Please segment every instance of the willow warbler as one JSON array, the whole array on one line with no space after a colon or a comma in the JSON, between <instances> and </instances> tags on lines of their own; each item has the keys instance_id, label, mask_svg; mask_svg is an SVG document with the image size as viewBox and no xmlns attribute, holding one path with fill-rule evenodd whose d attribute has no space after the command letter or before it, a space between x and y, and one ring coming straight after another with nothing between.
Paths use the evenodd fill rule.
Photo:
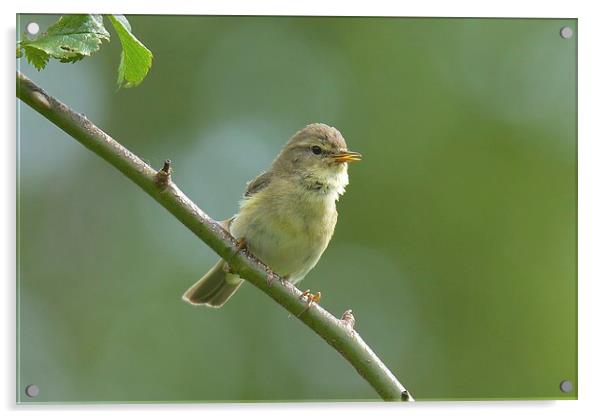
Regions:
<instances>
[{"instance_id":1,"label":"willow warbler","mask_svg":"<svg viewBox=\"0 0 602 419\"><path fill-rule=\"evenodd\" d=\"M234 237L246 246L248 250L268 266L273 272L295 284L304 278L316 264L327 246L333 234L337 220L336 202L348 184L347 163L360 160L361 154L347 150L345 139L337 129L321 123L314 123L297 132L285 145L267 170L248 183L238 214L222 223ZM243 283L243 279L229 271L227 263L222 259L183 295L183 299L191 304L221 307Z\"/></svg>"}]
</instances>

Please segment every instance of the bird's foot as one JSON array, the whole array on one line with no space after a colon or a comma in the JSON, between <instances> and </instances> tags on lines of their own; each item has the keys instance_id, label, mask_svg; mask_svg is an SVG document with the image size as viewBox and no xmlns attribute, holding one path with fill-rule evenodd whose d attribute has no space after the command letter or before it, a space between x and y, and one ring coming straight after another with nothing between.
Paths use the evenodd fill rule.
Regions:
<instances>
[{"instance_id":1,"label":"bird's foot","mask_svg":"<svg viewBox=\"0 0 602 419\"><path fill-rule=\"evenodd\" d=\"M223 269L228 273L234 273L230 263L234 260L239 253L244 250L247 250L247 243L245 238L244 237L239 239L235 239L234 251L233 252L227 261L226 267Z\"/></svg>"},{"instance_id":2,"label":"bird's foot","mask_svg":"<svg viewBox=\"0 0 602 419\"><path fill-rule=\"evenodd\" d=\"M296 316L299 317L309 310L313 304L319 302L321 298L321 293L319 292L315 293L317 294L312 294L309 289L305 291L298 298L302 300L305 299L307 303L307 306Z\"/></svg>"},{"instance_id":3,"label":"bird's foot","mask_svg":"<svg viewBox=\"0 0 602 419\"><path fill-rule=\"evenodd\" d=\"M303 299L305 298L308 304L308 309L314 303L316 303L320 301L321 297L321 293L317 292L316 294L312 294L309 289L300 294L302 295L298 298Z\"/></svg>"},{"instance_id":4,"label":"bird's foot","mask_svg":"<svg viewBox=\"0 0 602 419\"><path fill-rule=\"evenodd\" d=\"M266 271L266 278L268 286L271 287L275 278L277 275L273 272L269 266L258 258L252 254L252 257L256 259L263 266ZM233 258L239 253L244 250L248 250L247 243L246 239L243 237L236 240L235 253L234 251ZM279 277L282 284L284 284L284 281L289 277Z\"/></svg>"},{"instance_id":5,"label":"bird's foot","mask_svg":"<svg viewBox=\"0 0 602 419\"><path fill-rule=\"evenodd\" d=\"M269 287L271 287L273 283L274 279L276 275L274 273L268 266L264 264L267 274L266 273L266 278L268 286Z\"/></svg>"},{"instance_id":6,"label":"bird's foot","mask_svg":"<svg viewBox=\"0 0 602 419\"><path fill-rule=\"evenodd\" d=\"M264 265L267 272L267 276L266 277L268 286L271 287L276 276L279 280L282 285L285 285L285 282L289 280L289 276L282 276L276 275L265 263Z\"/></svg>"},{"instance_id":7,"label":"bird's foot","mask_svg":"<svg viewBox=\"0 0 602 419\"><path fill-rule=\"evenodd\" d=\"M247 248L247 243L245 238L243 237L241 238L236 240L235 250L233 256L235 256L243 250L246 250Z\"/></svg>"}]
</instances>

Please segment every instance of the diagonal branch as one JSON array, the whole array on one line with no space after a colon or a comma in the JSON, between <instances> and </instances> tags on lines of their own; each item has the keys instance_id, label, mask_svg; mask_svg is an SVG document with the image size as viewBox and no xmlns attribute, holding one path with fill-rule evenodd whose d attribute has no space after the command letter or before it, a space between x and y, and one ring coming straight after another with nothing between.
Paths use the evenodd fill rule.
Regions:
<instances>
[{"instance_id":1,"label":"diagonal branch","mask_svg":"<svg viewBox=\"0 0 602 419\"><path fill-rule=\"evenodd\" d=\"M228 262L234 271L265 293L308 326L343 356L374 389L384 400L413 401L409 393L354 329L354 320L349 309L340 320L315 303L308 308L300 290L287 281L271 280L274 276L264 265L245 250L239 251L235 240L231 235L193 203L171 180L169 161L159 173L97 127L86 118L51 96L22 74L17 72L16 85L17 97L93 152L108 162L139 186L217 253Z\"/></svg>"}]
</instances>

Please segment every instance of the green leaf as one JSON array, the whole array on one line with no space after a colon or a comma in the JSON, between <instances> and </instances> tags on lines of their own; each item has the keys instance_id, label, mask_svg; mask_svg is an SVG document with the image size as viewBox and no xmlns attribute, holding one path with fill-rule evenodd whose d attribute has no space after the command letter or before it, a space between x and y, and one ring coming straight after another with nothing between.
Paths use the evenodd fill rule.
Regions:
<instances>
[{"instance_id":1,"label":"green leaf","mask_svg":"<svg viewBox=\"0 0 602 419\"><path fill-rule=\"evenodd\" d=\"M50 56L44 51L27 45L22 47L25 52L25 55L28 62L34 66L38 71L44 68L49 60Z\"/></svg>"},{"instance_id":2,"label":"green leaf","mask_svg":"<svg viewBox=\"0 0 602 419\"><path fill-rule=\"evenodd\" d=\"M45 67L51 57L62 62L73 62L78 61L98 50L103 40L110 40L110 35L103 25L102 15L87 15L69 15L63 16L44 33L34 39L20 41L17 46L17 58L24 52L27 60L39 70Z\"/></svg>"},{"instance_id":3,"label":"green leaf","mask_svg":"<svg viewBox=\"0 0 602 419\"><path fill-rule=\"evenodd\" d=\"M123 49L119 66L117 83L119 87L123 86L127 88L136 86L141 83L148 73L152 64L153 54L131 33L131 27L124 15L109 15L108 16L116 31L120 40Z\"/></svg>"}]
</instances>

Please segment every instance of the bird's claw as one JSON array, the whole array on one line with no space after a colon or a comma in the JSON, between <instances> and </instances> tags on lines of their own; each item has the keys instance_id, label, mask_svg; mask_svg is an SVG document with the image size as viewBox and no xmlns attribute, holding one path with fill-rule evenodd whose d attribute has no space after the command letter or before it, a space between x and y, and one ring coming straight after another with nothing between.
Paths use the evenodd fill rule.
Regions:
<instances>
[{"instance_id":1,"label":"bird's claw","mask_svg":"<svg viewBox=\"0 0 602 419\"><path fill-rule=\"evenodd\" d=\"M308 307L311 307L312 304L315 303L319 302L321 299L321 293L319 292L315 293L317 294L312 294L308 288L307 290L302 293L299 298L301 299L305 298L308 304Z\"/></svg>"}]
</instances>

